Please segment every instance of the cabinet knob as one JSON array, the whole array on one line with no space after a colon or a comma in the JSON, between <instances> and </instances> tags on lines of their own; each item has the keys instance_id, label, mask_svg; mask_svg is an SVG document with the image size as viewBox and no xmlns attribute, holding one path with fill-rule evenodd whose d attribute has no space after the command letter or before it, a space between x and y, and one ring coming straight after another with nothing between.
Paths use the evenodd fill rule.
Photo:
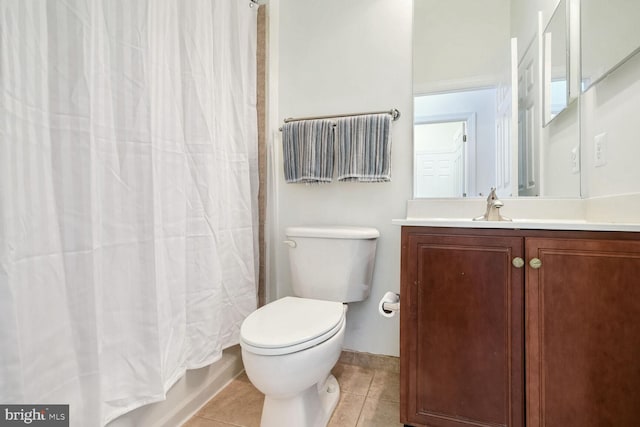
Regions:
<instances>
[{"instance_id":1,"label":"cabinet knob","mask_svg":"<svg viewBox=\"0 0 640 427\"><path fill-rule=\"evenodd\" d=\"M517 268L521 268L523 267L525 263L523 259L520 257L515 257L512 261L512 265Z\"/></svg>"},{"instance_id":2,"label":"cabinet knob","mask_svg":"<svg viewBox=\"0 0 640 427\"><path fill-rule=\"evenodd\" d=\"M538 258L532 258L529 262L529 264L532 268L537 269L539 269L542 265L542 261Z\"/></svg>"}]
</instances>

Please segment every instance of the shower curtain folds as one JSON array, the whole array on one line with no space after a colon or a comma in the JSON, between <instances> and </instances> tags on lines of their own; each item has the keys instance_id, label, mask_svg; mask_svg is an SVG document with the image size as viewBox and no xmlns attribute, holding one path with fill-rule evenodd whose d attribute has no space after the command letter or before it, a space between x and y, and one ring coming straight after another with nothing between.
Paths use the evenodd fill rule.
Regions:
<instances>
[{"instance_id":1,"label":"shower curtain folds","mask_svg":"<svg viewBox=\"0 0 640 427\"><path fill-rule=\"evenodd\" d=\"M0 403L69 404L71 426L102 426L120 415L142 405L164 399L167 389L188 370L216 362L224 348L238 343L240 323L256 307L257 165L256 89L256 9L236 0L50 0L0 0Z\"/></svg>"}]
</instances>

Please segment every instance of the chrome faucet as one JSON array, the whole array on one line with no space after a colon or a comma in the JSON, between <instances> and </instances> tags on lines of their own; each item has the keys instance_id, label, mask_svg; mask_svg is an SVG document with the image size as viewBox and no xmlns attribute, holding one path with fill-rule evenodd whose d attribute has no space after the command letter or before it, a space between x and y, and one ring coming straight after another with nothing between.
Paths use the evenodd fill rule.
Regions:
<instances>
[{"instance_id":1,"label":"chrome faucet","mask_svg":"<svg viewBox=\"0 0 640 427\"><path fill-rule=\"evenodd\" d=\"M513 221L509 218L505 217L500 214L499 209L504 206L504 203L498 199L496 192L496 188L492 187L489 195L487 199L487 206L486 211L484 215L472 219L475 221Z\"/></svg>"}]
</instances>

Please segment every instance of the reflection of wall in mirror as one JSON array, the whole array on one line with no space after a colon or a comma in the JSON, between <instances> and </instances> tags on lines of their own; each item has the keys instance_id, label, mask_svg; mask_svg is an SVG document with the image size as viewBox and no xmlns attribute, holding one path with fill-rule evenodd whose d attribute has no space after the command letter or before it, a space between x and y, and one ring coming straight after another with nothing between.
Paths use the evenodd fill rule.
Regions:
<instances>
[{"instance_id":1,"label":"reflection of wall in mirror","mask_svg":"<svg viewBox=\"0 0 640 427\"><path fill-rule=\"evenodd\" d=\"M500 78L509 67L510 31L510 0L486 0L480 1L458 0L414 0L414 27L413 31L414 53L413 75L415 95L438 91L496 85Z\"/></svg>"},{"instance_id":2,"label":"reflection of wall in mirror","mask_svg":"<svg viewBox=\"0 0 640 427\"><path fill-rule=\"evenodd\" d=\"M572 103L565 112L544 128L540 123L535 130L538 135L541 148L540 155L540 184L539 193L544 197L580 197L580 168L574 169L576 163L572 161L572 154L580 148L580 121L577 103ZM537 38L539 27L546 28L559 4L559 0L539 0L517 1L513 0L511 4L511 36L517 39L518 51L518 63L521 63L529 45ZM566 54L561 48L554 53L562 56ZM552 96L551 103L561 104L560 100L555 101ZM556 73L558 69L549 67L549 71ZM550 84L563 85L556 80ZM576 72L573 64L571 72ZM524 171L518 170L521 175ZM544 39L539 42L544 43Z\"/></svg>"}]
</instances>

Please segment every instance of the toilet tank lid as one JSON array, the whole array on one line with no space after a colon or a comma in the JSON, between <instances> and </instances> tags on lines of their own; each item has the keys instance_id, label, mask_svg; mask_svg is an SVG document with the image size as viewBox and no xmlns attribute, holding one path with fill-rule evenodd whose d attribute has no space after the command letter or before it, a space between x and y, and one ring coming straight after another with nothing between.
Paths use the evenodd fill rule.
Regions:
<instances>
[{"instance_id":1,"label":"toilet tank lid","mask_svg":"<svg viewBox=\"0 0 640 427\"><path fill-rule=\"evenodd\" d=\"M287 227L285 233L289 237L305 237L343 239L373 239L377 238L381 235L377 229L370 227L346 226L297 226L293 227Z\"/></svg>"}]
</instances>

